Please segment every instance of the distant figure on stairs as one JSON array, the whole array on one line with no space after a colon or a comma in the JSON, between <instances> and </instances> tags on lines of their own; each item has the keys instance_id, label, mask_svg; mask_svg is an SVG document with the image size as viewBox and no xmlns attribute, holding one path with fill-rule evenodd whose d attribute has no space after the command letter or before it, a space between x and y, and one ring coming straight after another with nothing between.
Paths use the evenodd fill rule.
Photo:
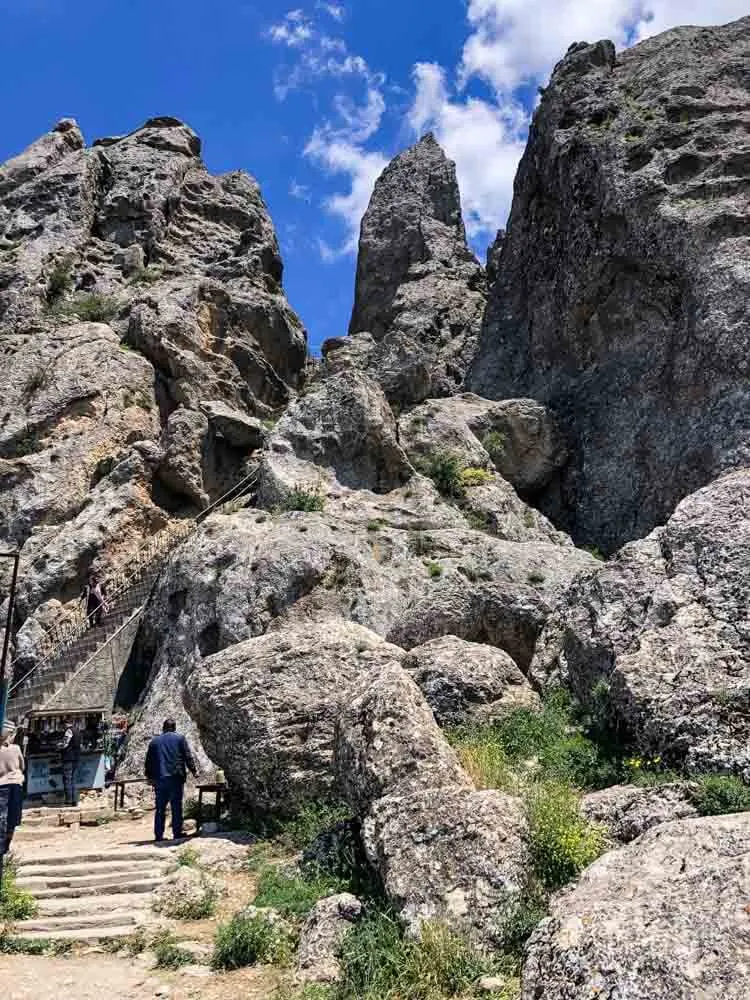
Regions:
<instances>
[{"instance_id":1,"label":"distant figure on stairs","mask_svg":"<svg viewBox=\"0 0 750 1000\"><path fill-rule=\"evenodd\" d=\"M80 760L81 744L80 734L71 720L65 722L65 730L60 747L60 751L62 763L63 782L65 797L65 804L71 806L78 806L78 790L76 780L76 771Z\"/></svg>"},{"instance_id":2,"label":"distant figure on stairs","mask_svg":"<svg viewBox=\"0 0 750 1000\"><path fill-rule=\"evenodd\" d=\"M162 734L152 738L148 747L145 763L146 780L155 787L156 806L154 830L155 840L159 842L163 841L166 819L166 809L169 804L171 811L172 829L174 840L183 837L183 818L182 814L184 786L188 770L196 777L196 766L186 738L182 735L176 733L176 722L169 718L164 721Z\"/></svg>"},{"instance_id":3,"label":"distant figure on stairs","mask_svg":"<svg viewBox=\"0 0 750 1000\"><path fill-rule=\"evenodd\" d=\"M86 614L92 627L101 624L105 613L109 610L104 593L103 585L95 571L91 571L88 578L88 582L85 593L86 603Z\"/></svg>"},{"instance_id":4,"label":"distant figure on stairs","mask_svg":"<svg viewBox=\"0 0 750 1000\"><path fill-rule=\"evenodd\" d=\"M16 725L7 719L3 725L0 740L0 855L8 854L15 830L21 822L22 816L24 769L24 760L22 750L14 741L16 734Z\"/></svg>"}]
</instances>

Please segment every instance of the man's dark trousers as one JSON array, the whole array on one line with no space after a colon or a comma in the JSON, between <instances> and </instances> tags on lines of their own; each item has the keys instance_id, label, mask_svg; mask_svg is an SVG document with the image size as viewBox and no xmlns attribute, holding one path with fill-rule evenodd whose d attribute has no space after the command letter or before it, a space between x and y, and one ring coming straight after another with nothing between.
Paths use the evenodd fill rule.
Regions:
<instances>
[{"instance_id":1,"label":"man's dark trousers","mask_svg":"<svg viewBox=\"0 0 750 1000\"><path fill-rule=\"evenodd\" d=\"M78 790L76 782L77 761L63 761L62 766L63 782L66 805L78 806Z\"/></svg>"},{"instance_id":2,"label":"man's dark trousers","mask_svg":"<svg viewBox=\"0 0 750 1000\"><path fill-rule=\"evenodd\" d=\"M154 832L156 840L163 840L166 820L166 809L169 804L171 811L171 818L173 837L182 837L183 815L182 816L183 803L184 778L172 776L158 779L155 786L156 808L154 826Z\"/></svg>"}]
</instances>

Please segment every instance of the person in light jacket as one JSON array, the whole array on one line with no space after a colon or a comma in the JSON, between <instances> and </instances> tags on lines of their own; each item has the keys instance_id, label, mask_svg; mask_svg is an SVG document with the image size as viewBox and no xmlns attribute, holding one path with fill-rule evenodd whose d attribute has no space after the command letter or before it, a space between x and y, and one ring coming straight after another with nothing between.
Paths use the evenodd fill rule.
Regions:
<instances>
[{"instance_id":1,"label":"person in light jacket","mask_svg":"<svg viewBox=\"0 0 750 1000\"><path fill-rule=\"evenodd\" d=\"M0 741L0 856L9 852L14 834L22 819L24 772L25 765L22 750L15 742L16 726L12 721L6 721L3 726Z\"/></svg>"}]
</instances>

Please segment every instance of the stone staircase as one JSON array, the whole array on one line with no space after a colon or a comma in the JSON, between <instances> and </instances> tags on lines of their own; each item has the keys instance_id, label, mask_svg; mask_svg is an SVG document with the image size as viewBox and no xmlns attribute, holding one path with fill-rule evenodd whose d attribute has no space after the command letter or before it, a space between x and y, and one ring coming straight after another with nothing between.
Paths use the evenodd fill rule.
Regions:
<instances>
[{"instance_id":1,"label":"stone staircase","mask_svg":"<svg viewBox=\"0 0 750 1000\"><path fill-rule=\"evenodd\" d=\"M70 621L63 622L49 633L50 646L41 659L30 671L25 672L17 661L11 664L13 682L10 687L8 713L17 721L24 719L30 711L44 708L54 702L57 708L62 690L117 638L130 621L136 621L143 609L153 586L166 560L180 543L185 541L208 515L251 501L257 482L257 473L253 471L194 519L175 522L148 540L135 555L121 578L108 581L108 612L100 625L94 626L80 608ZM60 708L73 708L72 704Z\"/></svg>"},{"instance_id":2,"label":"stone staircase","mask_svg":"<svg viewBox=\"0 0 750 1000\"><path fill-rule=\"evenodd\" d=\"M155 916L152 910L153 894L167 873L174 868L174 846L157 847L149 843L103 845L97 842L97 828L91 828L74 836L72 831L77 828L75 810L31 809L14 837L14 852L17 856L17 886L31 893L39 905L35 918L14 923L13 935L30 940L60 940L91 941L132 936L138 928L154 922Z\"/></svg>"}]
</instances>

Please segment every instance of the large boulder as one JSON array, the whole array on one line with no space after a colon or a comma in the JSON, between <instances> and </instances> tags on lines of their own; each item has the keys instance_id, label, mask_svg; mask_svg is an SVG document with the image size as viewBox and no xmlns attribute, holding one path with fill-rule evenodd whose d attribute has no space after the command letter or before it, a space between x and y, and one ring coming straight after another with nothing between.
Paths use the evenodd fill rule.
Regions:
<instances>
[{"instance_id":1,"label":"large boulder","mask_svg":"<svg viewBox=\"0 0 750 1000\"><path fill-rule=\"evenodd\" d=\"M372 675L400 662L403 652L364 627L342 620L333 619L316 624L283 628L237 644L198 663L187 683L190 710L209 756L225 770L229 782L239 800L255 812L294 812L302 803L331 793L333 786L332 762L334 726L343 706L355 697Z\"/></svg>"},{"instance_id":2,"label":"large boulder","mask_svg":"<svg viewBox=\"0 0 750 1000\"><path fill-rule=\"evenodd\" d=\"M477 792L442 735L416 685L402 669L390 667L381 671L359 697L345 707L337 726L335 762L340 790L362 818L362 839L369 859L379 872L386 892L411 934L418 934L425 920L442 920L481 943L490 944L495 939L503 915L518 902L525 882L527 860L523 812L519 801L496 791Z\"/></svg>"},{"instance_id":3,"label":"large boulder","mask_svg":"<svg viewBox=\"0 0 750 1000\"><path fill-rule=\"evenodd\" d=\"M484 723L496 721L516 708L539 708L539 699L512 658L502 650L479 643L471 643L452 635L446 635L412 649L404 659L403 665L418 685L431 708L439 725L445 727L477 722Z\"/></svg>"},{"instance_id":4,"label":"large boulder","mask_svg":"<svg viewBox=\"0 0 750 1000\"><path fill-rule=\"evenodd\" d=\"M668 822L697 816L698 812L693 802L689 785L685 781L651 786L617 785L584 795L580 804L581 812L587 820L604 826L612 840L626 844L640 836L652 827Z\"/></svg>"},{"instance_id":5,"label":"large boulder","mask_svg":"<svg viewBox=\"0 0 750 1000\"><path fill-rule=\"evenodd\" d=\"M486 468L494 466L499 473L523 494L535 493L547 485L565 464L568 457L564 440L549 411L539 403L528 399L511 399L498 402L482 398L472 393L465 393L445 399L431 399L409 411L399 422L400 440L412 463L418 464L440 453L458 455L465 465Z\"/></svg>"},{"instance_id":6,"label":"large boulder","mask_svg":"<svg viewBox=\"0 0 750 1000\"><path fill-rule=\"evenodd\" d=\"M607 553L662 524L679 500L726 471L750 464L748 358L750 273L747 267L747 107L750 96L745 64L750 37L750 17L719 27L678 27L617 54L611 42L574 45L555 70L534 117L527 149L520 166L507 233L493 256L493 279L479 347L467 386L495 400L528 395L552 407L571 437L571 459L559 482L551 482L542 501L545 512L580 543L595 544Z\"/></svg>"},{"instance_id":7,"label":"large boulder","mask_svg":"<svg viewBox=\"0 0 750 1000\"><path fill-rule=\"evenodd\" d=\"M528 943L522 978L522 1000L569 1000L593 996L616 997L620 1000L689 1000L700 997L710 1000L742 1000L750 994L750 965L748 961L748 899L750 895L750 813L679 821L656 827L631 844L605 854L582 874L578 882L551 901L551 916L541 923Z\"/></svg>"},{"instance_id":8,"label":"large boulder","mask_svg":"<svg viewBox=\"0 0 750 1000\"><path fill-rule=\"evenodd\" d=\"M335 983L341 976L341 968L338 956L343 939L364 914L364 906L358 898L349 893L341 893L319 900L308 915L301 930L297 958L297 976L302 982Z\"/></svg>"},{"instance_id":9,"label":"large boulder","mask_svg":"<svg viewBox=\"0 0 750 1000\"><path fill-rule=\"evenodd\" d=\"M242 172L213 177L200 159L200 138L176 118L153 118L129 135L103 140L87 148L75 122L65 120L0 169L0 441L0 547L21 549L23 586L16 620L20 624L40 605L56 599L69 614L92 566L108 581L127 571L139 546L164 527L198 511L248 473L248 454L258 437L232 435L226 412L261 418L285 403L300 385L306 361L306 335L281 290L282 266L274 229L256 182ZM209 430L199 408L204 400L214 401L214 419Z\"/></svg>"},{"instance_id":10,"label":"large boulder","mask_svg":"<svg viewBox=\"0 0 750 1000\"><path fill-rule=\"evenodd\" d=\"M359 344L348 346L340 340L329 342L324 353L332 368L340 367L342 350L347 356L346 361L364 367L379 381L390 401L406 406L427 397L451 394L460 385L475 346L485 302L485 281L482 267L467 246L455 169L432 135L428 135L394 159L377 181L361 226L354 306L349 332Z\"/></svg>"},{"instance_id":11,"label":"large boulder","mask_svg":"<svg viewBox=\"0 0 750 1000\"><path fill-rule=\"evenodd\" d=\"M750 521L746 501L750 487L750 471L730 473L682 501L666 525L640 541L631 543L595 573L579 577L564 596L560 608L550 617L537 645L531 671L540 685L569 687L583 704L640 750L694 770L738 771L750 775L750 723L747 708L750 686Z\"/></svg>"}]
</instances>

